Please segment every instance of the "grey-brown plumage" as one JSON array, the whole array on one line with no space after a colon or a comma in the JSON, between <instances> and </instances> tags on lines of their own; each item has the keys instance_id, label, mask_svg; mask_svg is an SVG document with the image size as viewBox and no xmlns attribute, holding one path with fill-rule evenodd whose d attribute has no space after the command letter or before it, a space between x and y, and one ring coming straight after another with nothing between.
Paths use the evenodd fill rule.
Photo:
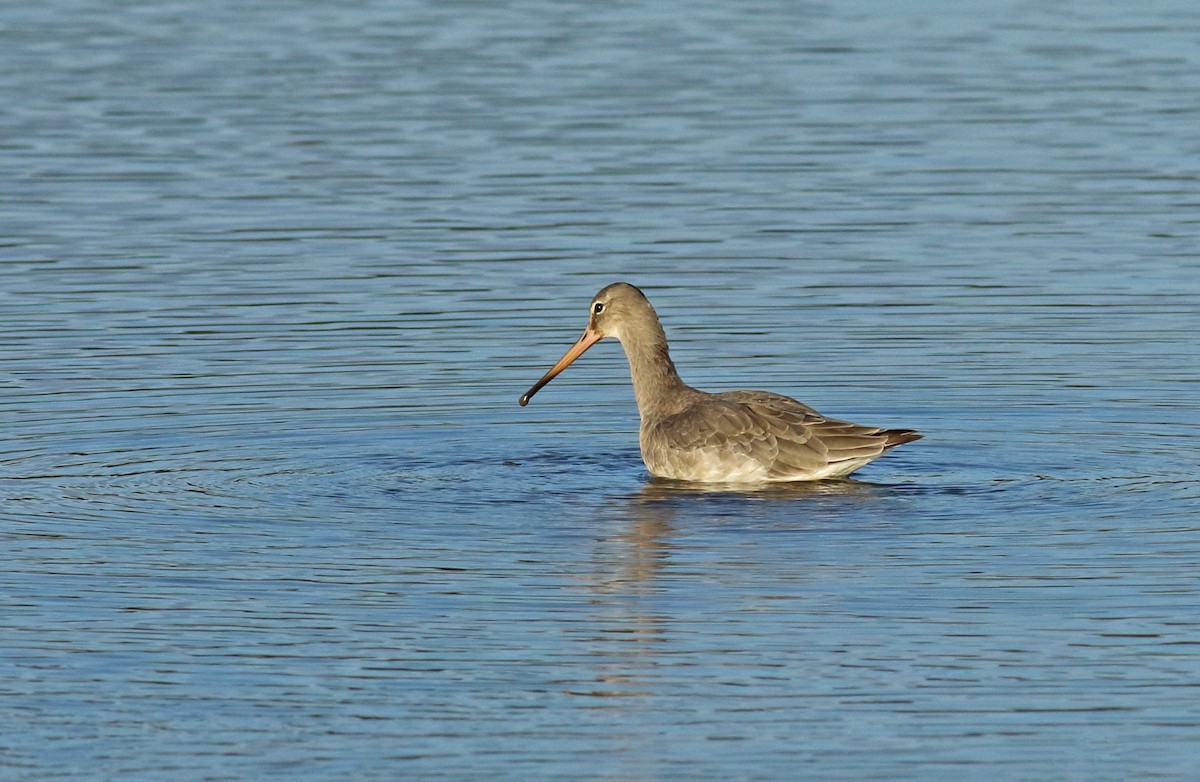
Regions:
<instances>
[{"instance_id":1,"label":"grey-brown plumage","mask_svg":"<svg viewBox=\"0 0 1200 782\"><path fill-rule=\"evenodd\" d=\"M589 326L574 346L519 401L523 407L533 395L596 342L608 336L619 339L626 352L641 420L640 445L644 462L652 475L671 479L706 482L751 482L813 480L846 476L896 446L922 438L917 432L865 426L823 417L812 408L788 397L764 391L739 391L711 394L684 385L671 361L665 335L654 309L641 291L634 286L618 282L603 288L591 302Z\"/></svg>"}]
</instances>

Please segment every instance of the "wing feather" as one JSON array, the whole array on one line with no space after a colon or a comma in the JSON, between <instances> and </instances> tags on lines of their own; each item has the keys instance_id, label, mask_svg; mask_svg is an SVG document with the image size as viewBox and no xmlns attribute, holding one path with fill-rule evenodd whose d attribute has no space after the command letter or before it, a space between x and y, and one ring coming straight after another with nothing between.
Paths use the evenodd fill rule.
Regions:
<instances>
[{"instance_id":1,"label":"wing feather","mask_svg":"<svg viewBox=\"0 0 1200 782\"><path fill-rule=\"evenodd\" d=\"M822 416L812 408L789 397L762 391L736 391L717 394L698 395L692 404L652 422L643 433L643 451L648 467L657 475L695 480L710 480L713 474L751 479L790 480L843 475L869 462L894 446L920 436L914 433L863 426Z\"/></svg>"}]
</instances>

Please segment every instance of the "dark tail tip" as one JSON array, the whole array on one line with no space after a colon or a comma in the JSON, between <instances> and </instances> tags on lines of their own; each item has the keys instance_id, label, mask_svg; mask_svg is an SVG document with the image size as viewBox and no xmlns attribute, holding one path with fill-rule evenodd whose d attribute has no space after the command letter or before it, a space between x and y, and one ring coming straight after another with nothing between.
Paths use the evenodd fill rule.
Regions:
<instances>
[{"instance_id":1,"label":"dark tail tip","mask_svg":"<svg viewBox=\"0 0 1200 782\"><path fill-rule=\"evenodd\" d=\"M889 449L903 444L917 440L922 439L923 435L913 430L884 430L881 434L885 435L885 448Z\"/></svg>"}]
</instances>

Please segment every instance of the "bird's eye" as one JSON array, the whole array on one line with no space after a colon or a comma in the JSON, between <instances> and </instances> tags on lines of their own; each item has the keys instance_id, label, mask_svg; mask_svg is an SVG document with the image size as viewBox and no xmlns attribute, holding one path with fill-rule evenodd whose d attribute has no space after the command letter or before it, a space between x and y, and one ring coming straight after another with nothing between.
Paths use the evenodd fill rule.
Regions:
<instances>
[{"instance_id":1,"label":"bird's eye","mask_svg":"<svg viewBox=\"0 0 1200 782\"><path fill-rule=\"evenodd\" d=\"M593 306L592 310L594 314L599 314L603 312L604 308L604 304L600 302L596 302Z\"/></svg>"}]
</instances>

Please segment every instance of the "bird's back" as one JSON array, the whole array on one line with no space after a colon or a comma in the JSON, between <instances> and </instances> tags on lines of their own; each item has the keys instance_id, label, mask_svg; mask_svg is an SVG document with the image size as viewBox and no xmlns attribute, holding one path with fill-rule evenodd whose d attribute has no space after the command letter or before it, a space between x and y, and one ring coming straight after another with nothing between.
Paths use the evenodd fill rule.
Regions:
<instances>
[{"instance_id":1,"label":"bird's back","mask_svg":"<svg viewBox=\"0 0 1200 782\"><path fill-rule=\"evenodd\" d=\"M890 430L826 418L804 403L776 393L746 390L711 394L688 389L691 393L674 400L675 404L643 417L640 441L644 460L651 473L659 477L696 481L778 481L843 477L896 446L922 437L912 430Z\"/></svg>"}]
</instances>

